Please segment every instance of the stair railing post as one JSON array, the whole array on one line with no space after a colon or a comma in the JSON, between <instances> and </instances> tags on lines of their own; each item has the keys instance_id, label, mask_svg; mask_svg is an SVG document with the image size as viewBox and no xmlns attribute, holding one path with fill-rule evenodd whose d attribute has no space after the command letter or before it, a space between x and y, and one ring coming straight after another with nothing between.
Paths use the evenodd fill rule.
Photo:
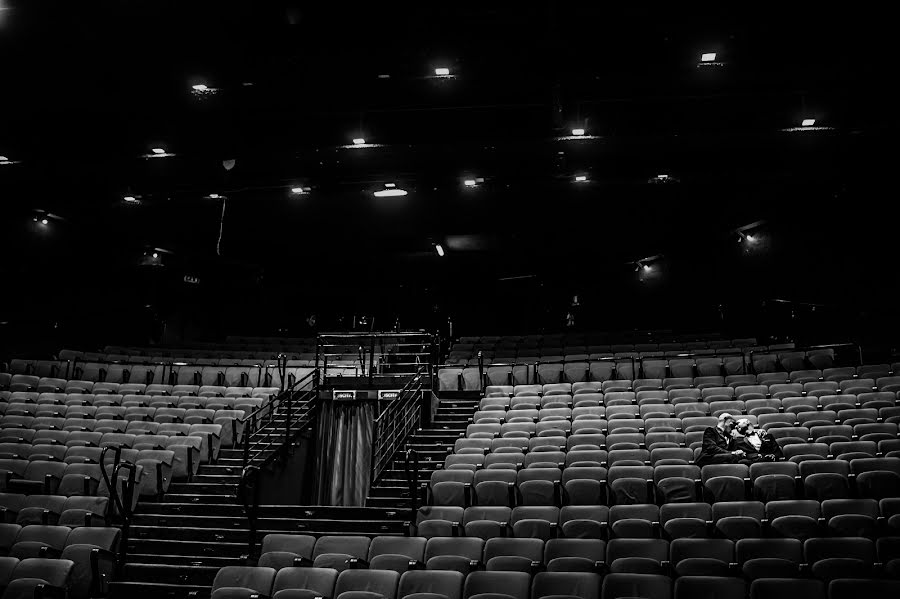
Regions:
<instances>
[{"instance_id":1,"label":"stair railing post","mask_svg":"<svg viewBox=\"0 0 900 599\"><path fill-rule=\"evenodd\" d=\"M477 355L478 361L478 365L480 386L480 390L483 396L486 388L486 382L484 368L483 351L479 350Z\"/></svg>"},{"instance_id":2,"label":"stair railing post","mask_svg":"<svg viewBox=\"0 0 900 599\"><path fill-rule=\"evenodd\" d=\"M284 450L286 453L289 446L291 441L291 430L292 408L293 391L289 391L286 400L285 432L285 440Z\"/></svg>"}]
</instances>

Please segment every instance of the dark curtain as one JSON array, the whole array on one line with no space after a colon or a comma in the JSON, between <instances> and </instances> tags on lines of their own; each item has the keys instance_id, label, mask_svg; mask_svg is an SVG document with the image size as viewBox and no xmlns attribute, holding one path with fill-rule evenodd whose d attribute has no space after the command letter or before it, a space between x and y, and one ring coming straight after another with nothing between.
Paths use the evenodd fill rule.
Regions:
<instances>
[{"instance_id":1,"label":"dark curtain","mask_svg":"<svg viewBox=\"0 0 900 599\"><path fill-rule=\"evenodd\" d=\"M341 506L364 506L369 489L372 451L372 438L375 407L372 401L337 402L327 399L323 404L319 419L318 434L318 458L317 495L319 504Z\"/></svg>"}]
</instances>

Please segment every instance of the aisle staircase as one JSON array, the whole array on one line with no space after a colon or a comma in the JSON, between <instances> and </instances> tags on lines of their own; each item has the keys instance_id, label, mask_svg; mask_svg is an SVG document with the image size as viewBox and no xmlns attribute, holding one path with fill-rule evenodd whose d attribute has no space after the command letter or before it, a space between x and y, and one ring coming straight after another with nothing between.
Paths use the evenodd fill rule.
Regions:
<instances>
[{"instance_id":1,"label":"aisle staircase","mask_svg":"<svg viewBox=\"0 0 900 599\"><path fill-rule=\"evenodd\" d=\"M466 427L478 406L479 399L447 399L441 400L430 428L418 428L410 437L405 448L415 450L418 460L418 478L416 482L417 490L423 484L427 484L433 471L442 464L448 453L452 453L455 441L465 434ZM407 476L406 453L404 448L394 455L389 466L371 488L367 501L367 507L403 509L409 510L410 504L410 489ZM411 463L408 469L412 477L413 468Z\"/></svg>"},{"instance_id":2,"label":"aisle staircase","mask_svg":"<svg viewBox=\"0 0 900 599\"><path fill-rule=\"evenodd\" d=\"M190 481L173 482L163 501L141 501L133 517L126 563L117 581L110 584L109 599L208 598L214 577L220 567L230 565L254 565L255 556L249 554L250 525L237 494L242 468L242 449L222 449L216 463L202 466ZM257 547L263 536L271 532L292 532L315 535L338 534L382 535L389 534L404 535L408 530L408 511L387 508L271 505L260 507L255 535Z\"/></svg>"},{"instance_id":3,"label":"aisle staircase","mask_svg":"<svg viewBox=\"0 0 900 599\"><path fill-rule=\"evenodd\" d=\"M190 480L173 481L162 500L146 500L139 503L132 519L127 549L127 560L115 582L110 584L109 599L205 598L210 595L213 580L219 568L230 565L254 565L257 558L250 550L251 525L239 495L245 448L222 448L215 463L204 464ZM339 534L378 535L410 535L410 494L404 467L402 444L371 491L366 507L264 505L259 507L254 538L257 551L262 538L270 532L292 532L315 535ZM431 473L453 449L454 441L462 435L478 404L478 399L454 399L441 401L430 428L416 430L406 444L417 451L420 466L418 482L427 482ZM276 412L272 421L251 436L251 442L263 449L257 454L250 454L250 464L260 463L284 446L283 414Z\"/></svg>"}]
</instances>

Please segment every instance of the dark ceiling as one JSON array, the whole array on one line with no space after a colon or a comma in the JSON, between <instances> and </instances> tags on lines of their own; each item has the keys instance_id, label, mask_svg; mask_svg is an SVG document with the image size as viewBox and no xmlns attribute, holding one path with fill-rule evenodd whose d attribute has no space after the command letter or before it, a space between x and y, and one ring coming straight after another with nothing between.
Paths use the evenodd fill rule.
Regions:
<instances>
[{"instance_id":1,"label":"dark ceiling","mask_svg":"<svg viewBox=\"0 0 900 599\"><path fill-rule=\"evenodd\" d=\"M346 2L313 9L288 0L223 2L157 0L101 3L0 0L0 54L3 58L0 139L0 173L6 265L10 278L50 272L57 289L79 289L79 303L99 305L87 290L162 312L164 321L193 297L204 308L243 293L255 297L248 308L274 327L283 309L363 311L429 313L490 324L511 297L553 295L545 310L553 323L573 293L622 298L632 311L699 301L705 305L776 298L827 304L833 300L816 281L849 271L877 281L876 256L892 255L895 220L881 190L898 123L890 90L892 48L869 15L792 9L658 8L539 2L501 8L458 4L359 8ZM58 304L15 293L2 304L7 319L29 318ZM766 242L752 248L736 243L736 228L761 220ZM658 254L659 281L636 278L633 261ZM403 198L375 198L371 193L390 181L410 192ZM138 266L157 247L163 267ZM586 139L565 139L576 126L586 128ZM717 64L700 64L700 53L713 51ZM803 118L816 118L816 127L796 132ZM485 179L474 189L462 185L469 176ZM434 77L435 67L449 67L451 77ZM148 159L155 146L174 155ZM439 259L431 244L442 243L448 255ZM183 275L197 276L201 285L185 285ZM350 147L360 135L373 147ZM670 175L667 183L648 183L658 174ZM291 194L294 186L310 187L306 195Z\"/></svg>"}]
</instances>

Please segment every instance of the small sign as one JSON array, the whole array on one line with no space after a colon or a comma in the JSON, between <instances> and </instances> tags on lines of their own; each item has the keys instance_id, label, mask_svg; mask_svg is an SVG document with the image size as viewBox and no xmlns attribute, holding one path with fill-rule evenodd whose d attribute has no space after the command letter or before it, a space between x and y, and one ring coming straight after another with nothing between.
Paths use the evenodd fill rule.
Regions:
<instances>
[{"instance_id":1,"label":"small sign","mask_svg":"<svg viewBox=\"0 0 900 599\"><path fill-rule=\"evenodd\" d=\"M333 391L333 401L355 401L357 392L354 390L342 390L338 391Z\"/></svg>"},{"instance_id":2,"label":"small sign","mask_svg":"<svg viewBox=\"0 0 900 599\"><path fill-rule=\"evenodd\" d=\"M190 275L185 275L183 279L185 283L189 284L198 285L200 284L200 281L199 277L194 276Z\"/></svg>"},{"instance_id":3,"label":"small sign","mask_svg":"<svg viewBox=\"0 0 900 599\"><path fill-rule=\"evenodd\" d=\"M378 390L378 400L396 400L399 396L399 391L395 390Z\"/></svg>"}]
</instances>

